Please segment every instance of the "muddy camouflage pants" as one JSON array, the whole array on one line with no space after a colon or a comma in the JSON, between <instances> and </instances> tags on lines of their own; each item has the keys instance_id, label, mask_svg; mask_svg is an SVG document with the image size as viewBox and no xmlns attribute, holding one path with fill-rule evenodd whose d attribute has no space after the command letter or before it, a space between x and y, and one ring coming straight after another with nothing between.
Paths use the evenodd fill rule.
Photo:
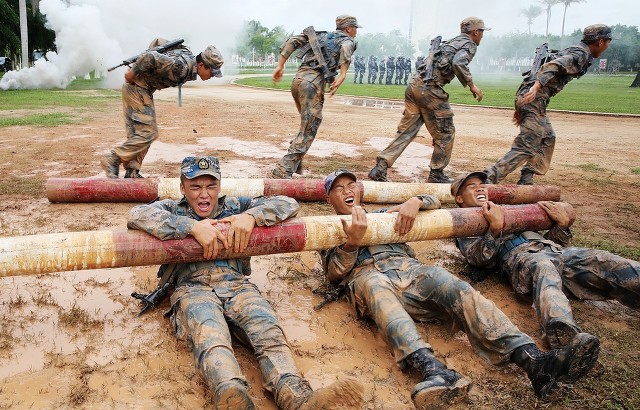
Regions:
<instances>
[{"instance_id":1,"label":"muddy camouflage pants","mask_svg":"<svg viewBox=\"0 0 640 410\"><path fill-rule=\"evenodd\" d=\"M143 161L152 143L158 136L158 130L156 120L156 116L153 98L153 93L139 86L125 82L122 89L123 110L127 140L122 144L112 149L121 160L125 168L140 170Z\"/></svg>"},{"instance_id":2,"label":"muddy camouflage pants","mask_svg":"<svg viewBox=\"0 0 640 410\"><path fill-rule=\"evenodd\" d=\"M443 170L449 163L454 143L455 131L453 120L453 113L448 102L448 94L439 86L426 86L411 84L405 89L405 106L402 119L398 126L395 139L382 151L378 154L377 159L384 159L391 167L417 135L423 124L426 126L432 138L434 148L430 162L430 168L434 170Z\"/></svg>"},{"instance_id":3,"label":"muddy camouflage pants","mask_svg":"<svg viewBox=\"0 0 640 410\"><path fill-rule=\"evenodd\" d=\"M636 309L640 308L640 263L600 250L572 247L556 251L543 244L537 244L539 251L529 246L526 251L513 250L503 264L502 271L506 274L519 297L532 302L544 330L550 321L561 321L579 329L574 320L566 294L579 299L594 300L616 299L623 304Z\"/></svg>"},{"instance_id":4,"label":"muddy camouflage pants","mask_svg":"<svg viewBox=\"0 0 640 410\"><path fill-rule=\"evenodd\" d=\"M523 333L489 300L485 298L468 284L441 268L424 265L411 257L391 257L384 261L386 266L396 268L381 272L371 263L349 285L349 295L359 313L372 318L393 350L396 361L401 365L404 358L418 349L431 346L418 334L414 320L426 322L437 320L452 322L455 328L461 329L466 333L473 348L481 357L493 364L507 363L515 349L526 344L534 343L530 337Z\"/></svg>"},{"instance_id":5,"label":"muddy camouflage pants","mask_svg":"<svg viewBox=\"0 0 640 410\"><path fill-rule=\"evenodd\" d=\"M300 375L293 358L291 351L271 305L252 284L248 282L232 288L213 289L207 286L179 286L172 296L172 312L171 320L178 338L187 341L192 349L197 368L203 374L212 392L220 382L236 379L247 385L233 352L231 332L253 349L258 360L262 376L262 385L273 394L280 378L287 375Z\"/></svg>"},{"instance_id":6,"label":"muddy camouflage pants","mask_svg":"<svg viewBox=\"0 0 640 410\"><path fill-rule=\"evenodd\" d=\"M524 163L522 170L531 172L538 175L544 175L548 171L554 150L556 135L546 114L546 101L536 100L532 103L517 107L521 119L519 135L514 139L511 149L503 157L487 170L490 177L495 177L495 181L500 181Z\"/></svg>"},{"instance_id":7,"label":"muddy camouflage pants","mask_svg":"<svg viewBox=\"0 0 640 410\"><path fill-rule=\"evenodd\" d=\"M284 175L291 176L294 172L298 171L304 156L308 151L314 140L322 120L322 112L324 100L324 90L325 82L321 76L315 81L308 81L302 78L295 77L290 90L301 118L300 128L298 133L291 143L287 153L278 163L277 168Z\"/></svg>"}]
</instances>

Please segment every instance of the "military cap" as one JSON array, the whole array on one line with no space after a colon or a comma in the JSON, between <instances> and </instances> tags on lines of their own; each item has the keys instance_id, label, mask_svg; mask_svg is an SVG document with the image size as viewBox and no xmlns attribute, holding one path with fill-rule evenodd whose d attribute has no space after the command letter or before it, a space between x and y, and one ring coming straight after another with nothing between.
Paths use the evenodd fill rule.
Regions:
<instances>
[{"instance_id":1,"label":"military cap","mask_svg":"<svg viewBox=\"0 0 640 410\"><path fill-rule=\"evenodd\" d=\"M586 27L583 32L583 36L582 41L585 42L592 42L601 39L607 39L612 40L612 30L609 26L602 24L595 24Z\"/></svg>"},{"instance_id":2,"label":"military cap","mask_svg":"<svg viewBox=\"0 0 640 410\"><path fill-rule=\"evenodd\" d=\"M201 54L202 61L208 68L212 69L212 74L216 77L222 77L222 73L220 67L224 64L224 60L221 54L217 48L210 44Z\"/></svg>"},{"instance_id":3,"label":"military cap","mask_svg":"<svg viewBox=\"0 0 640 410\"><path fill-rule=\"evenodd\" d=\"M341 15L336 18L336 28L338 29L342 29L351 26L352 26L360 28L363 27L359 25L356 18L354 16L343 14L345 15Z\"/></svg>"},{"instance_id":4,"label":"military cap","mask_svg":"<svg viewBox=\"0 0 640 410\"><path fill-rule=\"evenodd\" d=\"M219 180L221 179L221 175L218 158L212 156L202 157L196 157L190 156L183 159L181 167L181 175L188 179L192 179L204 175L209 175Z\"/></svg>"},{"instance_id":5,"label":"military cap","mask_svg":"<svg viewBox=\"0 0 640 410\"><path fill-rule=\"evenodd\" d=\"M453 181L450 186L451 194L455 197L457 196L460 190L466 182L471 178L478 178L483 182L481 183L486 183L488 178L487 173L478 171L476 172L466 173L458 176Z\"/></svg>"},{"instance_id":6,"label":"military cap","mask_svg":"<svg viewBox=\"0 0 640 410\"><path fill-rule=\"evenodd\" d=\"M477 17L470 16L464 19L460 24L460 28L462 33L468 33L474 30L491 30L491 28L485 26L483 20Z\"/></svg>"},{"instance_id":7,"label":"military cap","mask_svg":"<svg viewBox=\"0 0 640 410\"><path fill-rule=\"evenodd\" d=\"M332 172L325 178L325 190L328 195L330 192L336 179L341 176L346 176L352 179L354 182L357 181L357 177L352 173L349 171L343 169Z\"/></svg>"}]
</instances>

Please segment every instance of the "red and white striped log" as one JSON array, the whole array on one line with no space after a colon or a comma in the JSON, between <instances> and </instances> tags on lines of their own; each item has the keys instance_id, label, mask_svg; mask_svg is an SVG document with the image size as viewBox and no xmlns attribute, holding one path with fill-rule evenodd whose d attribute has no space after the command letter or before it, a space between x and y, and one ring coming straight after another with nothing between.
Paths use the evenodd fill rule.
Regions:
<instances>
[{"instance_id":1,"label":"red and white striped log","mask_svg":"<svg viewBox=\"0 0 640 410\"><path fill-rule=\"evenodd\" d=\"M0 277L93 269L151 265L202 260L203 249L191 236L181 240L161 241L143 232L132 230L87 231L0 238ZM248 248L242 253L227 251L217 257L222 259L248 256L329 249L346 241L340 218L350 220L351 216L330 215L294 218L272 227L256 227L250 237ZM367 245L483 235L488 225L479 208L456 208L420 212L413 228L408 234L400 236L393 230L396 214L376 213L368 214L368 229L363 243ZM505 233L549 229L553 223L544 210L536 204L505 206ZM571 205L564 203L571 212Z\"/></svg>"},{"instance_id":2,"label":"red and white striped log","mask_svg":"<svg viewBox=\"0 0 640 410\"><path fill-rule=\"evenodd\" d=\"M110 179L105 178L95 179L49 178L45 184L48 200L53 203L62 202L148 202L158 198L181 199L178 178ZM233 196L256 196L285 195L300 201L324 201L326 197L323 179L244 179L222 178L222 194ZM414 196L421 194L430 194L436 197L443 203L454 203L449 184L380 182L361 180L362 203L401 203ZM489 195L493 202L501 204L519 204L532 203L543 200L552 201L560 201L560 187L539 185L518 185L502 184L500 185L488 185Z\"/></svg>"}]
</instances>

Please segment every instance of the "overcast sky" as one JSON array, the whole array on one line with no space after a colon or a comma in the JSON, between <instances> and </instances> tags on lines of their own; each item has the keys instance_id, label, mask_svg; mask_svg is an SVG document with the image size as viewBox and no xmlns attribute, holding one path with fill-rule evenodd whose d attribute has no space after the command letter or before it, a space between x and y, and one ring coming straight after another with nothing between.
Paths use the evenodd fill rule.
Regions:
<instances>
[{"instance_id":1,"label":"overcast sky","mask_svg":"<svg viewBox=\"0 0 640 410\"><path fill-rule=\"evenodd\" d=\"M334 29L334 18L339 14L348 13L356 16L362 28L359 33L386 33L397 28L408 35L412 1L416 11L413 22L414 34L420 32L441 34L445 37L457 34L459 22L465 17L473 15L483 18L486 25L493 29L492 34L504 34L514 32L528 32L526 18L519 13L531 5L543 5L534 0L377 0L323 0L319 2L302 2L298 0L250 0L244 1L240 0L236 2L245 10L242 14L246 20L256 19L269 28L282 25L289 31L299 32L308 25L313 25L318 29ZM640 25L640 7L636 1L626 0L610 0L604 1L589 0L585 2L572 4L568 7L565 28L565 34L594 23L619 24L634 26ZM557 35L561 33L564 4L552 6L549 32ZM531 26L532 33L545 34L546 16L544 11Z\"/></svg>"}]
</instances>

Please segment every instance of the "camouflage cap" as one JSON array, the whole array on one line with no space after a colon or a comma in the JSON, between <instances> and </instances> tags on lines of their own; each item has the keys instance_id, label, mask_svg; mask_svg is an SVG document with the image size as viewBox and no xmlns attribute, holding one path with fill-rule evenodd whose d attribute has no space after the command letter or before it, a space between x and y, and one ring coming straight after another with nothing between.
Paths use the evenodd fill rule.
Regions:
<instances>
[{"instance_id":1,"label":"camouflage cap","mask_svg":"<svg viewBox=\"0 0 640 410\"><path fill-rule=\"evenodd\" d=\"M210 44L201 54L202 61L208 68L212 69L212 74L216 77L222 77L222 73L220 67L224 64L224 60L221 54L217 48Z\"/></svg>"},{"instance_id":2,"label":"camouflage cap","mask_svg":"<svg viewBox=\"0 0 640 410\"><path fill-rule=\"evenodd\" d=\"M356 18L354 16L343 14L345 15L341 15L336 18L336 28L338 29L342 29L351 26L352 26L360 28L363 27L359 25Z\"/></svg>"},{"instance_id":3,"label":"camouflage cap","mask_svg":"<svg viewBox=\"0 0 640 410\"><path fill-rule=\"evenodd\" d=\"M478 178L483 182L481 183L486 183L488 178L487 173L478 171L477 172L473 172L462 174L455 178L450 187L451 194L456 197L463 186L467 180L474 177Z\"/></svg>"},{"instance_id":4,"label":"camouflage cap","mask_svg":"<svg viewBox=\"0 0 640 410\"><path fill-rule=\"evenodd\" d=\"M328 195L330 192L336 179L341 176L347 176L351 178L354 182L357 181L357 177L351 172L347 170L341 169L342 170L337 170L329 174L325 179L325 190Z\"/></svg>"},{"instance_id":5,"label":"camouflage cap","mask_svg":"<svg viewBox=\"0 0 640 410\"><path fill-rule=\"evenodd\" d=\"M190 156L183 159L181 167L181 175L188 179L192 179L204 175L209 175L219 180L221 179L221 175L218 158L212 156L202 157L196 157Z\"/></svg>"},{"instance_id":6,"label":"camouflage cap","mask_svg":"<svg viewBox=\"0 0 640 410\"><path fill-rule=\"evenodd\" d=\"M583 31L583 35L582 42L592 42L601 39L607 39L612 40L612 30L609 26L602 24L595 24L586 27Z\"/></svg>"},{"instance_id":7,"label":"camouflage cap","mask_svg":"<svg viewBox=\"0 0 640 410\"><path fill-rule=\"evenodd\" d=\"M460 28L462 33L468 33L474 30L491 30L491 28L485 26L483 20L477 17L470 16L464 19L460 24Z\"/></svg>"}]
</instances>

